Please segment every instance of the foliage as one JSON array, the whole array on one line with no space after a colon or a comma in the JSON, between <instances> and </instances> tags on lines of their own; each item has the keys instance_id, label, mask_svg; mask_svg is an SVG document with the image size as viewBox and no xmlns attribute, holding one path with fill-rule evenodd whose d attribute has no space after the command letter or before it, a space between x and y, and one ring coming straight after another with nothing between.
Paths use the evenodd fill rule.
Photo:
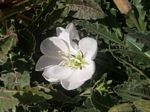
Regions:
<instances>
[{"instance_id":1,"label":"foliage","mask_svg":"<svg viewBox=\"0 0 150 112\"><path fill-rule=\"evenodd\" d=\"M0 97L0 110L1 112L6 111L10 109L16 110L15 109L17 108L14 106L18 105L19 102L17 98L13 97L13 91L12 93L6 90L1 90Z\"/></svg>"},{"instance_id":2,"label":"foliage","mask_svg":"<svg viewBox=\"0 0 150 112\"><path fill-rule=\"evenodd\" d=\"M69 15L69 11L71 14L71 12L75 14L72 15L72 17L80 19L89 20L93 20L103 18L105 17L105 15L103 11L100 6L93 1L91 0L83 1L85 2L81 1L74 0L69 2L68 1L68 5L67 3L66 6L65 11L68 12Z\"/></svg>"},{"instance_id":3,"label":"foliage","mask_svg":"<svg viewBox=\"0 0 150 112\"><path fill-rule=\"evenodd\" d=\"M150 36L150 6L147 0L128 0L132 5L132 10L126 15L121 14L113 2L113 0L4 0L4 2L0 1L0 112L92 112L150 112ZM87 36L95 38L98 43L98 53L95 60L97 69L94 76L81 87L79 89L71 91L66 91L58 84L49 83L45 81L40 72L35 72L35 65L41 54L39 47L42 40L48 37L56 35L55 29L60 26L62 27L66 26L70 21L74 23L78 30L81 38Z\"/></svg>"}]
</instances>

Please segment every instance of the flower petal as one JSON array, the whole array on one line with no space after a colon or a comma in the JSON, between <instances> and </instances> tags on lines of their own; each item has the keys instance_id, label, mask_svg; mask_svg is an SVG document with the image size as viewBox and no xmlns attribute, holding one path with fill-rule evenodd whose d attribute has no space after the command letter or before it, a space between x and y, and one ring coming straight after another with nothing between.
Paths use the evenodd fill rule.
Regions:
<instances>
[{"instance_id":1,"label":"flower petal","mask_svg":"<svg viewBox=\"0 0 150 112\"><path fill-rule=\"evenodd\" d=\"M49 66L56 65L58 65L62 60L61 59L54 56L49 57L49 56L44 55L42 56L41 56L39 60L37 62L35 69L37 71L41 71L45 68Z\"/></svg>"},{"instance_id":2,"label":"flower petal","mask_svg":"<svg viewBox=\"0 0 150 112\"><path fill-rule=\"evenodd\" d=\"M80 82L76 82L72 83L74 82L71 83L67 81L61 81L61 84L64 89L68 90L72 90L78 88L82 85L83 85L85 81Z\"/></svg>"},{"instance_id":3,"label":"flower petal","mask_svg":"<svg viewBox=\"0 0 150 112\"><path fill-rule=\"evenodd\" d=\"M43 77L47 80L49 81L51 79L55 79L60 80L58 81L64 80L70 76L72 72L72 69L68 68L70 67L66 67L57 65L55 66L51 66L45 69L43 73Z\"/></svg>"},{"instance_id":4,"label":"flower petal","mask_svg":"<svg viewBox=\"0 0 150 112\"><path fill-rule=\"evenodd\" d=\"M77 46L75 42L72 41L71 37L70 37L68 32L66 30L62 31L59 35L58 38L64 40L67 44L69 48L70 52L70 53L75 54L77 53L77 49L76 51Z\"/></svg>"},{"instance_id":5,"label":"flower petal","mask_svg":"<svg viewBox=\"0 0 150 112\"><path fill-rule=\"evenodd\" d=\"M80 40L78 32L76 28L73 23L71 23L66 26L66 30L69 32L70 36L71 39L74 40Z\"/></svg>"},{"instance_id":6,"label":"flower petal","mask_svg":"<svg viewBox=\"0 0 150 112\"><path fill-rule=\"evenodd\" d=\"M66 30L67 29L65 29L61 27L57 27L56 29L56 33L58 37L62 32Z\"/></svg>"},{"instance_id":7,"label":"flower petal","mask_svg":"<svg viewBox=\"0 0 150 112\"><path fill-rule=\"evenodd\" d=\"M59 82L59 80L57 79L52 78L46 79L46 77L44 77L46 80L52 83Z\"/></svg>"},{"instance_id":8,"label":"flower petal","mask_svg":"<svg viewBox=\"0 0 150 112\"><path fill-rule=\"evenodd\" d=\"M50 37L52 38L48 38L42 41L40 48L42 53L48 56L55 55L53 56L59 57L59 53L57 52L62 51L67 54L68 54L69 50L68 52L68 47L66 43L62 40L57 38L58 37Z\"/></svg>"},{"instance_id":9,"label":"flower petal","mask_svg":"<svg viewBox=\"0 0 150 112\"><path fill-rule=\"evenodd\" d=\"M85 58L94 59L95 59L97 52L98 47L97 46L97 41L95 39L87 37L84 38L79 41L79 47L83 54Z\"/></svg>"},{"instance_id":10,"label":"flower petal","mask_svg":"<svg viewBox=\"0 0 150 112\"><path fill-rule=\"evenodd\" d=\"M95 71L95 62L93 61L90 61L86 62L86 64L80 69L76 69L69 78L68 80L71 82L76 81L80 81L81 82L82 81L89 80L93 75Z\"/></svg>"},{"instance_id":11,"label":"flower petal","mask_svg":"<svg viewBox=\"0 0 150 112\"><path fill-rule=\"evenodd\" d=\"M85 66L81 69L74 70L74 72L72 72L72 74L67 79L62 81L61 83L64 88L68 90L70 90L75 89L79 87L86 81L90 79L93 75L95 71L95 65L94 61L88 61L87 65L86 63Z\"/></svg>"},{"instance_id":12,"label":"flower petal","mask_svg":"<svg viewBox=\"0 0 150 112\"><path fill-rule=\"evenodd\" d=\"M69 34L66 30L62 30L59 35L58 38L63 40L69 44L70 43L70 39Z\"/></svg>"}]
</instances>

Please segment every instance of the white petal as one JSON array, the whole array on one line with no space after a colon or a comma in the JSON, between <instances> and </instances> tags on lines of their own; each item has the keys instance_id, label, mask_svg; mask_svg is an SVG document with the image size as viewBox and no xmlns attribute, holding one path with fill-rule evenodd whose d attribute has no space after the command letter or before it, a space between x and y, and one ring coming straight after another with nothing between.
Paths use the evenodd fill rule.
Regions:
<instances>
[{"instance_id":1,"label":"white petal","mask_svg":"<svg viewBox=\"0 0 150 112\"><path fill-rule=\"evenodd\" d=\"M51 79L56 79L60 81L65 79L69 77L71 75L72 71L69 67L67 67L56 65L57 66L52 66L45 69L43 73L43 77L47 80L49 81Z\"/></svg>"},{"instance_id":2,"label":"white petal","mask_svg":"<svg viewBox=\"0 0 150 112\"><path fill-rule=\"evenodd\" d=\"M67 44L69 48L70 52L70 53L75 54L77 53L76 47L77 49L76 45L77 47L76 43L71 40L71 37L70 37L68 32L64 30L65 31L63 31L59 34L58 38L64 40Z\"/></svg>"},{"instance_id":3,"label":"white petal","mask_svg":"<svg viewBox=\"0 0 150 112\"><path fill-rule=\"evenodd\" d=\"M66 30L67 29L65 29L61 27L57 27L56 29L56 33L58 37L62 32Z\"/></svg>"},{"instance_id":4,"label":"white petal","mask_svg":"<svg viewBox=\"0 0 150 112\"><path fill-rule=\"evenodd\" d=\"M90 61L86 64L85 65L82 69L78 69L73 72L72 73L67 79L62 81L61 83L64 88L68 90L70 90L75 89L79 87L86 81L90 79L91 79L91 78L93 75L95 71L95 65L94 61Z\"/></svg>"},{"instance_id":5,"label":"white petal","mask_svg":"<svg viewBox=\"0 0 150 112\"><path fill-rule=\"evenodd\" d=\"M62 51L67 54L68 54L69 50L68 52L68 47L64 41L56 37L50 37L52 38L48 38L42 41L40 48L42 53L48 56L55 55L53 56L59 57L59 53L57 52Z\"/></svg>"},{"instance_id":6,"label":"white petal","mask_svg":"<svg viewBox=\"0 0 150 112\"><path fill-rule=\"evenodd\" d=\"M37 62L35 69L37 71L41 71L45 68L52 65L58 65L62 60L61 59L56 57L57 56L53 56L49 57L45 55L41 56Z\"/></svg>"},{"instance_id":7,"label":"white petal","mask_svg":"<svg viewBox=\"0 0 150 112\"><path fill-rule=\"evenodd\" d=\"M73 23L71 23L66 26L66 30L69 32L70 36L71 39L76 40L80 40L79 37L78 31L77 30Z\"/></svg>"},{"instance_id":8,"label":"white petal","mask_svg":"<svg viewBox=\"0 0 150 112\"><path fill-rule=\"evenodd\" d=\"M93 75L95 71L95 62L93 61L89 61L87 62L86 63L81 69L76 69L69 78L68 80L71 82L78 81L82 82L81 81L89 80Z\"/></svg>"},{"instance_id":9,"label":"white petal","mask_svg":"<svg viewBox=\"0 0 150 112\"><path fill-rule=\"evenodd\" d=\"M69 33L65 30L62 30L59 35L58 38L63 40L67 42L68 44L70 41Z\"/></svg>"},{"instance_id":10,"label":"white petal","mask_svg":"<svg viewBox=\"0 0 150 112\"><path fill-rule=\"evenodd\" d=\"M67 81L61 81L61 84L63 88L67 90L71 90L76 89L83 85L85 81L81 82L76 82L78 81L74 82L71 83Z\"/></svg>"},{"instance_id":11,"label":"white petal","mask_svg":"<svg viewBox=\"0 0 150 112\"><path fill-rule=\"evenodd\" d=\"M52 83L60 82L58 81L60 80L52 78L46 79L48 78L44 77L46 80Z\"/></svg>"},{"instance_id":12,"label":"white petal","mask_svg":"<svg viewBox=\"0 0 150 112\"><path fill-rule=\"evenodd\" d=\"M85 58L94 59L95 59L97 52L98 47L97 46L97 41L95 39L87 37L84 38L79 41L79 47L83 54Z\"/></svg>"}]
</instances>

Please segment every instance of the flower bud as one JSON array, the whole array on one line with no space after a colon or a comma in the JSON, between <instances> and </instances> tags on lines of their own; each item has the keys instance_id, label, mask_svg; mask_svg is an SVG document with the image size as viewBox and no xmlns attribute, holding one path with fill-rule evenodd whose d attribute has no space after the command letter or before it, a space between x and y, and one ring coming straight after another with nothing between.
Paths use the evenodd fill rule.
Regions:
<instances>
[{"instance_id":1,"label":"flower bud","mask_svg":"<svg viewBox=\"0 0 150 112\"><path fill-rule=\"evenodd\" d=\"M129 1L127 0L113 0L119 10L122 14L128 14L131 9L131 5Z\"/></svg>"}]
</instances>

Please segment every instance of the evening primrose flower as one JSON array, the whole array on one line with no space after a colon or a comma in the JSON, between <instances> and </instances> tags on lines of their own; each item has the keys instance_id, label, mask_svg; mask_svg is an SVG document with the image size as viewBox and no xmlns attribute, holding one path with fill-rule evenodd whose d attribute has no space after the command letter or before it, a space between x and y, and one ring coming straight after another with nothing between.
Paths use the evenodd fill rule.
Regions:
<instances>
[{"instance_id":1,"label":"evening primrose flower","mask_svg":"<svg viewBox=\"0 0 150 112\"><path fill-rule=\"evenodd\" d=\"M95 59L97 52L97 42L95 39L88 37L83 38L80 40L78 33L73 23L71 23L67 25L66 29L65 29L61 27L56 28L57 37L50 37L42 41L40 48L41 51L44 55L40 57L36 65L36 70L39 71L43 71L43 76L47 81L52 82L60 82L60 83L63 87L64 88L68 90L72 90L77 88L84 84L85 82L91 78L95 71L95 63L93 60Z\"/></svg>"},{"instance_id":2,"label":"evening primrose flower","mask_svg":"<svg viewBox=\"0 0 150 112\"><path fill-rule=\"evenodd\" d=\"M132 8L131 9L131 5L129 1L127 0L113 0L119 10L122 14L128 14Z\"/></svg>"}]
</instances>

